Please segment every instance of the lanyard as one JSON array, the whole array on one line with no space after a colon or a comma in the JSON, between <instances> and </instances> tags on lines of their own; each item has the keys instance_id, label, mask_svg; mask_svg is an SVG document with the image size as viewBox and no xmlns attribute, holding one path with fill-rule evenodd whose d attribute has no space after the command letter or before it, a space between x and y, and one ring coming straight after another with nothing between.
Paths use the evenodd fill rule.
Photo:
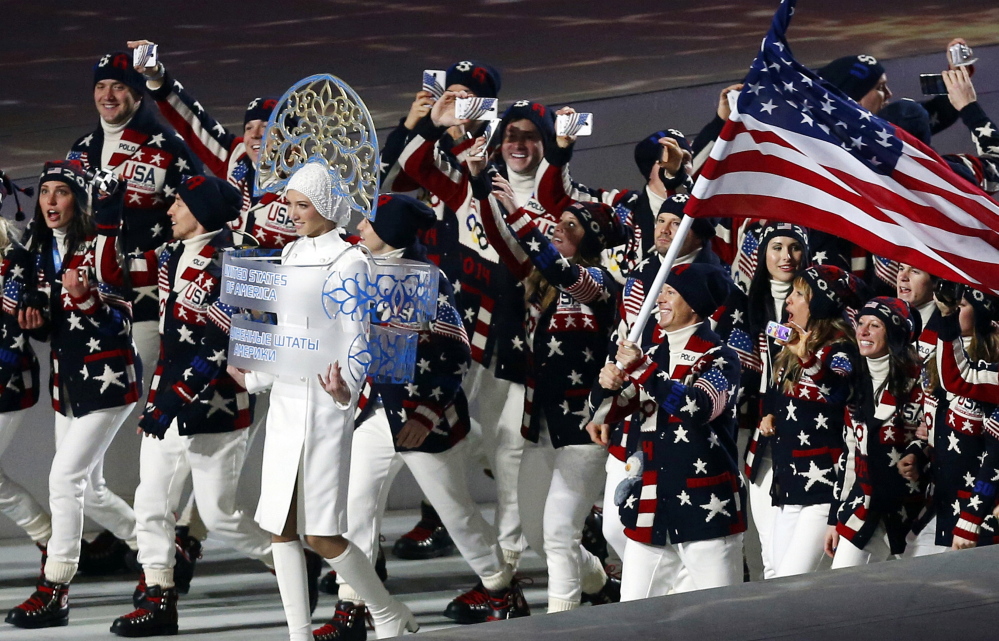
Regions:
<instances>
[{"instance_id":1,"label":"lanyard","mask_svg":"<svg viewBox=\"0 0 999 641\"><path fill-rule=\"evenodd\" d=\"M57 275L60 272L62 264L62 259L59 253L57 239L53 237L52 240L52 252L54 269Z\"/></svg>"}]
</instances>

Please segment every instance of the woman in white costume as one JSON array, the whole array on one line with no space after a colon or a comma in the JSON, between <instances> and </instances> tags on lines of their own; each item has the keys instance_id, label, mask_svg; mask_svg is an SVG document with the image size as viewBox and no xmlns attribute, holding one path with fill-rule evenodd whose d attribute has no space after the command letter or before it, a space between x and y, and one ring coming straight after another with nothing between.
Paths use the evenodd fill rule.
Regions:
<instances>
[{"instance_id":1,"label":"woman in white costume","mask_svg":"<svg viewBox=\"0 0 999 641\"><path fill-rule=\"evenodd\" d=\"M274 566L292 641L311 639L306 563L300 534L363 598L374 620L377 638L393 637L418 627L410 610L388 594L365 555L342 535L347 531L347 488L355 410L365 374L362 366L333 363L324 377L276 375L246 372L245 385L251 394L271 386L270 410L267 416L260 499L255 517L262 527L273 534ZM355 250L335 231L349 221L349 210L333 196L332 182L325 164L311 161L291 176L286 195L299 239L283 249L283 265L322 265L345 274L367 273L369 266L362 250ZM342 332L348 342L367 334L363 320L343 318L334 331ZM307 318L290 313L281 315L282 325L307 325Z\"/></svg>"}]
</instances>

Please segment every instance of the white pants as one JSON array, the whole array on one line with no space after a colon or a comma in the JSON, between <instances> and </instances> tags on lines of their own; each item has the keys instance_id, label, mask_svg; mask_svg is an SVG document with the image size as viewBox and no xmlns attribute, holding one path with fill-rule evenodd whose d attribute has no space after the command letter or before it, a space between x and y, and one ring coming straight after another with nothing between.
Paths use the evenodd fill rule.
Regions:
<instances>
[{"instance_id":1,"label":"white pants","mask_svg":"<svg viewBox=\"0 0 999 641\"><path fill-rule=\"evenodd\" d=\"M945 546L940 546L935 544L936 528L936 517L934 516L917 535L910 532L907 538L907 543L906 548L902 556L904 558L912 558L937 554L950 551L952 549Z\"/></svg>"},{"instance_id":2,"label":"white pants","mask_svg":"<svg viewBox=\"0 0 999 641\"><path fill-rule=\"evenodd\" d=\"M768 448L764 456L760 458L758 471L755 482L748 483L749 512L748 527L753 529L759 542L763 573L762 579L770 579L776 577L776 565L773 558L773 542L774 522L781 509L774 505L770 493L773 475L772 459ZM753 570L751 565L751 580L757 580L761 578L758 572Z\"/></svg>"},{"instance_id":3,"label":"white pants","mask_svg":"<svg viewBox=\"0 0 999 641\"><path fill-rule=\"evenodd\" d=\"M175 419L161 441L153 437L144 437L140 452L140 483L136 492L135 504L140 562L146 571L172 569L175 562L175 515L187 476L191 476L200 516L209 530L231 546L251 557L272 565L270 551L270 535L265 532L249 517L236 508L236 490L246 451L248 432L244 430L213 434L179 435Z\"/></svg>"},{"instance_id":4,"label":"white pants","mask_svg":"<svg viewBox=\"0 0 999 641\"><path fill-rule=\"evenodd\" d=\"M743 582L742 533L719 538L661 546L654 546L628 540L623 561L621 601L629 601L682 592L734 585Z\"/></svg>"},{"instance_id":5,"label":"white pants","mask_svg":"<svg viewBox=\"0 0 999 641\"><path fill-rule=\"evenodd\" d=\"M886 561L891 555L890 547L887 538L887 534L883 524L879 524L871 538L863 548L858 548L850 541L840 535L838 545L832 563L832 569L852 567Z\"/></svg>"},{"instance_id":6,"label":"white pants","mask_svg":"<svg viewBox=\"0 0 999 641\"><path fill-rule=\"evenodd\" d=\"M79 560L84 514L112 532L117 538L128 541L134 540L136 527L134 513L127 503L107 488L103 475L104 455L118 430L136 404L132 403L125 406L95 411L81 417L66 416L55 413L55 437L56 449L49 475L49 500L52 523L52 534L48 544L48 558L61 563L76 564Z\"/></svg>"},{"instance_id":7,"label":"white pants","mask_svg":"<svg viewBox=\"0 0 999 641\"><path fill-rule=\"evenodd\" d=\"M607 454L605 449L596 444L574 445L553 449L547 429L542 429L538 443L526 442L520 473L519 501L524 534L529 545L541 556L546 558L549 576L548 591L550 611L553 599L561 602L580 603L585 568L600 562L581 546L582 528L587 515L603 489ZM602 586L588 586L587 592L598 591Z\"/></svg>"},{"instance_id":8,"label":"white pants","mask_svg":"<svg viewBox=\"0 0 999 641\"><path fill-rule=\"evenodd\" d=\"M12 520L28 534L34 542L45 545L51 533L51 527L49 515L27 490L4 474L0 468L0 511ZM29 408L0 414L0 456L5 451L12 441Z\"/></svg>"},{"instance_id":9,"label":"white pants","mask_svg":"<svg viewBox=\"0 0 999 641\"><path fill-rule=\"evenodd\" d=\"M624 532L624 527L621 521L619 508L614 502L614 495L617 487L622 480L626 478L625 463L612 456L608 455L605 467L606 475L603 499L603 521L602 532L606 541L620 559L624 560L624 554L628 539Z\"/></svg>"},{"instance_id":10,"label":"white pants","mask_svg":"<svg viewBox=\"0 0 999 641\"><path fill-rule=\"evenodd\" d=\"M445 452L432 454L420 452L396 453L385 409L380 407L354 431L351 455L351 470L348 488L348 529L346 538L359 548L374 565L378 547L377 543L389 488L403 464L408 466L418 484L436 510L462 556L480 578L491 577L503 571L505 563L492 526L486 521L469 493L466 472L470 445L464 440Z\"/></svg>"},{"instance_id":11,"label":"white pants","mask_svg":"<svg viewBox=\"0 0 999 641\"><path fill-rule=\"evenodd\" d=\"M494 520L498 539L502 548L519 554L525 547L518 504L518 487L519 471L525 440L520 432L524 408L525 386L495 377L495 358L493 364L489 369L473 361L461 384L467 396L470 419L470 440L477 452L485 455L490 465L496 484L497 502Z\"/></svg>"},{"instance_id":12,"label":"white pants","mask_svg":"<svg viewBox=\"0 0 999 641\"><path fill-rule=\"evenodd\" d=\"M809 505L811 506L789 505L780 507L774 521L772 540L772 557L776 570L776 578L813 572L819 569L825 556L824 549L825 535L828 528L828 519L830 504Z\"/></svg>"}]
</instances>

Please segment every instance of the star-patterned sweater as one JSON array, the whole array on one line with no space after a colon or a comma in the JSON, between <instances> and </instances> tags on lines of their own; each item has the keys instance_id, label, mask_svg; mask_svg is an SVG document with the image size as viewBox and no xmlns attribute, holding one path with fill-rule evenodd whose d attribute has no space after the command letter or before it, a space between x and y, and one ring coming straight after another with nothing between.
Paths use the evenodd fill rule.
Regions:
<instances>
[{"instance_id":1,"label":"star-patterned sweater","mask_svg":"<svg viewBox=\"0 0 999 641\"><path fill-rule=\"evenodd\" d=\"M128 256L130 275L135 287L154 285L159 291L161 349L140 427L148 433L161 437L176 417L180 435L227 432L247 427L252 423L252 398L226 372L228 334L234 309L219 300L223 252L232 247L232 236L226 228L215 233L183 269L179 269L184 252L184 241L173 241L153 250ZM104 206L97 215L99 238L97 253L98 270L104 281L121 284L124 274L114 245L120 225L120 210Z\"/></svg>"},{"instance_id":2,"label":"star-patterned sweater","mask_svg":"<svg viewBox=\"0 0 999 641\"><path fill-rule=\"evenodd\" d=\"M879 523L884 524L892 554L901 554L905 548L907 535L923 504L923 487L919 481L906 481L898 471L897 465L909 443L915 439L917 429L922 422L923 400L917 372L912 372L910 392L902 399L896 399L887 388L881 390L876 400L871 377L863 372L858 384L866 386L862 404L850 404L845 415L845 427L852 454L845 449L840 458L835 500L831 512L830 524L835 525L838 533L849 540L859 549L863 549L870 540Z\"/></svg>"},{"instance_id":3,"label":"star-patterned sweater","mask_svg":"<svg viewBox=\"0 0 999 641\"><path fill-rule=\"evenodd\" d=\"M639 448L645 457L640 483L636 483L620 508L626 535L635 541L655 545L713 539L743 532L746 526L743 507L747 496L738 469L734 409L739 386L740 367L738 357L706 323L699 323L690 334L679 329L680 351L666 342L644 341L644 357L626 370L631 384L605 400L609 420L615 421L638 412L642 415ZM672 352L678 354L676 363L671 362Z\"/></svg>"},{"instance_id":4,"label":"star-patterned sweater","mask_svg":"<svg viewBox=\"0 0 999 641\"><path fill-rule=\"evenodd\" d=\"M215 176L223 177L240 191L242 198L241 216L229 224L231 229L252 236L261 247L267 249L279 249L298 238L289 212L287 200L281 195L269 193L259 198L253 195L255 169L247 154L244 138L227 130L166 70L161 87L150 92L161 113L183 138L189 147ZM235 244L245 244L244 239L237 235Z\"/></svg>"},{"instance_id":5,"label":"star-patterned sweater","mask_svg":"<svg viewBox=\"0 0 999 641\"><path fill-rule=\"evenodd\" d=\"M54 238L49 248L35 252L35 287L48 298L48 319L39 336L46 334L51 345L49 386L54 410L65 415L70 408L74 417L80 417L97 410L119 407L138 401L141 395L141 377L136 366L137 360L131 336L131 308L125 297L127 292L112 283L100 280L95 268L95 250L97 238L92 237L82 240L70 255L62 256ZM63 290L62 275L69 270L86 272L91 286L82 298L76 298Z\"/></svg>"},{"instance_id":6,"label":"star-patterned sweater","mask_svg":"<svg viewBox=\"0 0 999 641\"><path fill-rule=\"evenodd\" d=\"M535 269L558 291L555 302L543 308L535 293L528 302L528 373L522 433L529 441L538 442L543 415L554 447L591 443L590 437L584 428L590 417L587 400L591 387L604 363L620 287L604 267L583 267L561 256L537 224L540 217L524 207L506 215L492 196L486 173L471 181L490 242L511 272L520 279L527 279Z\"/></svg>"},{"instance_id":7,"label":"star-patterned sweater","mask_svg":"<svg viewBox=\"0 0 999 641\"><path fill-rule=\"evenodd\" d=\"M563 212L573 201L600 201L612 207L620 222L632 232L628 242L623 246L604 250L603 263L618 282L622 283L641 262L655 250L655 222L659 207L665 199L651 192L648 187L636 190L604 189L592 188L572 180L569 169L574 144L565 149L550 144L539 170L539 177L537 188L537 199L544 210L552 212ZM694 181L682 172L666 185L666 199L676 194L690 193Z\"/></svg>"},{"instance_id":8,"label":"star-patterned sweater","mask_svg":"<svg viewBox=\"0 0 999 641\"><path fill-rule=\"evenodd\" d=\"M435 126L428 115L417 124L407 145L399 157L399 165L408 178L434 196L438 220L433 229L422 237L428 244L429 252L454 285L455 295L470 342L472 359L486 367L494 365L497 378L523 383L526 375L525 330L525 307L523 290L519 279L512 274L489 241L484 228L485 218L472 194L467 167L460 160L470 144L452 147L450 154L440 149L438 143L446 130Z\"/></svg>"},{"instance_id":9,"label":"star-patterned sweater","mask_svg":"<svg viewBox=\"0 0 999 641\"><path fill-rule=\"evenodd\" d=\"M417 420L430 432L421 446L412 450L397 449L401 451L417 451L435 453L446 451L459 442L467 435L469 427L467 398L461 388L461 381L470 361L470 348L466 332L457 311L452 286L443 273L440 277L436 317L419 335L413 381L405 385L376 383L369 377L362 388L355 422L358 426L372 414L379 400L385 408L393 437L397 436L409 418ZM403 258L416 259L412 254L405 254Z\"/></svg>"},{"instance_id":10,"label":"star-patterned sweater","mask_svg":"<svg viewBox=\"0 0 999 641\"><path fill-rule=\"evenodd\" d=\"M770 492L776 506L832 504L839 460L844 447L844 410L852 398L856 375L858 354L856 346L844 337L839 337L802 362L801 376L788 394L783 389L784 371L779 371L765 394L763 413L774 415L775 434L772 440L773 482Z\"/></svg>"},{"instance_id":11,"label":"star-patterned sweater","mask_svg":"<svg viewBox=\"0 0 999 641\"><path fill-rule=\"evenodd\" d=\"M140 100L138 109L122 132L118 146L105 167L102 163L102 152L104 145L104 130L100 126L92 132L76 141L67 155L67 159L80 161L86 169L109 169L128 182L124 208L124 223L121 238L123 252L130 253L154 249L171 238L171 223L167 213L183 176L203 173L202 165L175 131L157 121L154 109ZM158 319L155 289L134 287L133 309L135 321L149 321Z\"/></svg>"},{"instance_id":12,"label":"star-patterned sweater","mask_svg":"<svg viewBox=\"0 0 999 641\"><path fill-rule=\"evenodd\" d=\"M19 410L34 406L39 399L39 363L25 331L20 328L17 317L26 289L31 284L33 257L24 247L12 239L0 253L0 284L3 288L2 311L0 318L0 413Z\"/></svg>"}]
</instances>

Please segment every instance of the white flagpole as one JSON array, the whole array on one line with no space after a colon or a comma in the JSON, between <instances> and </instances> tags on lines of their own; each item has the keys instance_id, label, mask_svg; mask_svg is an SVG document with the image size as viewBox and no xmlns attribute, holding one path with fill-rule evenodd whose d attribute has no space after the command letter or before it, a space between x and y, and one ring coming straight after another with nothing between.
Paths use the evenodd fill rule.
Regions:
<instances>
[{"instance_id":1,"label":"white flagpole","mask_svg":"<svg viewBox=\"0 0 999 641\"><path fill-rule=\"evenodd\" d=\"M628 340L633 343L639 343L645 327L654 308L657 304L657 298L676 259L680 249L693 224L693 218L685 215L682 219L666 255L663 259L662 263L650 290L646 292L646 297L638 316L628 335ZM624 369L619 362L617 367Z\"/></svg>"}]
</instances>

